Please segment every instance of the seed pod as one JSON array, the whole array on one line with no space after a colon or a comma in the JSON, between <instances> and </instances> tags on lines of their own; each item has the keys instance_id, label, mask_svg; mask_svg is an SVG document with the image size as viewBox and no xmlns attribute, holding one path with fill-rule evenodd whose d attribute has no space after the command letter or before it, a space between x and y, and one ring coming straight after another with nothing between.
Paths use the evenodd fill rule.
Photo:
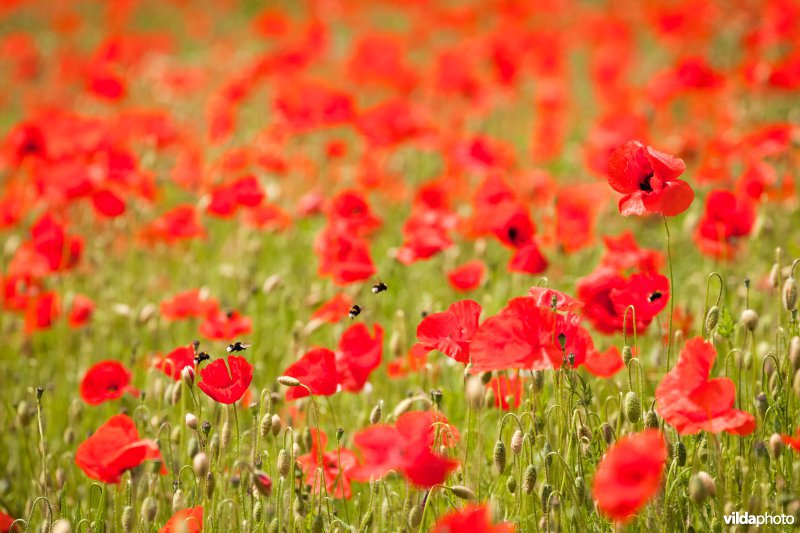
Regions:
<instances>
[{"instance_id":1,"label":"seed pod","mask_svg":"<svg viewBox=\"0 0 800 533\"><path fill-rule=\"evenodd\" d=\"M705 501L709 497L713 497L716 493L716 485L714 479L706 472L700 471L692 477L689 484L689 495L694 502L699 504Z\"/></svg>"},{"instance_id":2,"label":"seed pod","mask_svg":"<svg viewBox=\"0 0 800 533\"><path fill-rule=\"evenodd\" d=\"M575 478L575 485L576 495L578 500L582 501L585 495L585 481L583 477L579 476Z\"/></svg>"},{"instance_id":3,"label":"seed pod","mask_svg":"<svg viewBox=\"0 0 800 533\"><path fill-rule=\"evenodd\" d=\"M298 497L294 499L293 511L296 517L301 518L306 516L307 511L304 499L302 497Z\"/></svg>"},{"instance_id":4,"label":"seed pod","mask_svg":"<svg viewBox=\"0 0 800 533\"><path fill-rule=\"evenodd\" d=\"M757 395L755 400L755 404L757 411L763 419L769 406L769 403L766 394L762 392Z\"/></svg>"},{"instance_id":5,"label":"seed pod","mask_svg":"<svg viewBox=\"0 0 800 533\"><path fill-rule=\"evenodd\" d=\"M514 494L516 490L517 484L516 478L512 475L510 476L509 476L506 483L506 487L509 493Z\"/></svg>"},{"instance_id":6,"label":"seed pod","mask_svg":"<svg viewBox=\"0 0 800 533\"><path fill-rule=\"evenodd\" d=\"M522 489L525 494L531 494L534 489L537 477L537 472L535 466L530 463L526 468L523 479Z\"/></svg>"},{"instance_id":7,"label":"seed pod","mask_svg":"<svg viewBox=\"0 0 800 533\"><path fill-rule=\"evenodd\" d=\"M686 447L684 443L678 440L674 448L674 456L676 460L678 466L682 467L685 466L687 458L687 452Z\"/></svg>"},{"instance_id":8,"label":"seed pod","mask_svg":"<svg viewBox=\"0 0 800 533\"><path fill-rule=\"evenodd\" d=\"M705 328L708 333L712 332L716 327L719 321L720 309L717 305L713 305L708 311L705 320Z\"/></svg>"},{"instance_id":9,"label":"seed pod","mask_svg":"<svg viewBox=\"0 0 800 533\"><path fill-rule=\"evenodd\" d=\"M285 449L281 449L278 454L277 461L277 469L282 478L286 478L288 476L290 469L290 462L287 451Z\"/></svg>"},{"instance_id":10,"label":"seed pod","mask_svg":"<svg viewBox=\"0 0 800 533\"><path fill-rule=\"evenodd\" d=\"M178 512L187 508L187 505L184 493L179 487L173 494L172 503L172 513L174 514Z\"/></svg>"},{"instance_id":11,"label":"seed pod","mask_svg":"<svg viewBox=\"0 0 800 533\"><path fill-rule=\"evenodd\" d=\"M645 429L654 429L658 427L659 423L658 417L656 413L652 410L651 410L646 413L645 418Z\"/></svg>"},{"instance_id":12,"label":"seed pod","mask_svg":"<svg viewBox=\"0 0 800 533\"><path fill-rule=\"evenodd\" d=\"M155 518L157 514L158 510L158 505L156 500L152 496L148 496L143 502L141 509L141 515L142 519L146 524L150 524Z\"/></svg>"},{"instance_id":13,"label":"seed pod","mask_svg":"<svg viewBox=\"0 0 800 533\"><path fill-rule=\"evenodd\" d=\"M624 402L624 412L627 419L632 423L636 423L641 420L642 410L641 401L636 393L632 391L629 391L626 396Z\"/></svg>"},{"instance_id":14,"label":"seed pod","mask_svg":"<svg viewBox=\"0 0 800 533\"><path fill-rule=\"evenodd\" d=\"M124 507L121 520L122 528L125 533L130 533L133 529L133 508L129 505Z\"/></svg>"},{"instance_id":15,"label":"seed pod","mask_svg":"<svg viewBox=\"0 0 800 533\"><path fill-rule=\"evenodd\" d=\"M798 291L798 286L794 278L790 277L784 282L782 297L784 307L787 311L791 312L797 309Z\"/></svg>"},{"instance_id":16,"label":"seed pod","mask_svg":"<svg viewBox=\"0 0 800 533\"><path fill-rule=\"evenodd\" d=\"M260 424L260 434L263 439L271 432L272 426L272 415L266 413L262 418Z\"/></svg>"},{"instance_id":17,"label":"seed pod","mask_svg":"<svg viewBox=\"0 0 800 533\"><path fill-rule=\"evenodd\" d=\"M457 497L461 499L468 500L474 500L476 497L475 493L472 490L465 486L459 485L455 485L450 488L451 492Z\"/></svg>"},{"instance_id":18,"label":"seed pod","mask_svg":"<svg viewBox=\"0 0 800 533\"><path fill-rule=\"evenodd\" d=\"M370 423L374 425L380 422L382 417L382 401L379 401L372 410L370 414Z\"/></svg>"},{"instance_id":19,"label":"seed pod","mask_svg":"<svg viewBox=\"0 0 800 533\"><path fill-rule=\"evenodd\" d=\"M758 324L759 318L757 312L751 309L745 309L742 313L740 319L741 323L747 330L751 332L755 330Z\"/></svg>"},{"instance_id":20,"label":"seed pod","mask_svg":"<svg viewBox=\"0 0 800 533\"><path fill-rule=\"evenodd\" d=\"M413 505L410 510L408 518L409 524L413 529L418 529L422 519L423 510L420 505Z\"/></svg>"},{"instance_id":21,"label":"seed pod","mask_svg":"<svg viewBox=\"0 0 800 533\"><path fill-rule=\"evenodd\" d=\"M553 460L551 453L553 451L551 446L549 442L546 442L543 446L544 463L548 471L552 464Z\"/></svg>"},{"instance_id":22,"label":"seed pod","mask_svg":"<svg viewBox=\"0 0 800 533\"><path fill-rule=\"evenodd\" d=\"M213 472L209 471L206 477L206 494L209 499L213 498L213 494L215 489L215 478Z\"/></svg>"},{"instance_id":23,"label":"seed pod","mask_svg":"<svg viewBox=\"0 0 800 533\"><path fill-rule=\"evenodd\" d=\"M541 501L543 512L547 513L549 510L549 498L552 492L552 487L546 483L542 485L541 494Z\"/></svg>"},{"instance_id":24,"label":"seed pod","mask_svg":"<svg viewBox=\"0 0 800 533\"><path fill-rule=\"evenodd\" d=\"M775 432L770 438L769 442L769 446L772 457L777 459L781 455L784 445L781 435Z\"/></svg>"},{"instance_id":25,"label":"seed pod","mask_svg":"<svg viewBox=\"0 0 800 533\"><path fill-rule=\"evenodd\" d=\"M278 414L273 414L272 419L271 428L273 436L277 436L280 432L282 428L282 422Z\"/></svg>"},{"instance_id":26,"label":"seed pod","mask_svg":"<svg viewBox=\"0 0 800 533\"><path fill-rule=\"evenodd\" d=\"M197 430L199 422L197 418L194 414L188 412L185 416L185 423L188 429Z\"/></svg>"},{"instance_id":27,"label":"seed pod","mask_svg":"<svg viewBox=\"0 0 800 533\"><path fill-rule=\"evenodd\" d=\"M260 523L263 516L263 506L260 498L256 500L253 509L253 513L252 519L254 523Z\"/></svg>"},{"instance_id":28,"label":"seed pod","mask_svg":"<svg viewBox=\"0 0 800 533\"><path fill-rule=\"evenodd\" d=\"M500 474L504 472L506 464L506 449L504 443L500 440L498 440L495 445L493 454L494 464L495 467Z\"/></svg>"},{"instance_id":29,"label":"seed pod","mask_svg":"<svg viewBox=\"0 0 800 533\"><path fill-rule=\"evenodd\" d=\"M69 521L65 519L61 519L55 521L52 528L51 533L71 533L72 529L71 530L71 525ZM46 532L46 528L43 528L43 531Z\"/></svg>"},{"instance_id":30,"label":"seed pod","mask_svg":"<svg viewBox=\"0 0 800 533\"><path fill-rule=\"evenodd\" d=\"M195 455L193 459L193 468L198 477L202 478L208 473L209 469L209 459L206 453L200 452Z\"/></svg>"},{"instance_id":31,"label":"seed pod","mask_svg":"<svg viewBox=\"0 0 800 533\"><path fill-rule=\"evenodd\" d=\"M603 423L600 428L604 440L609 447L614 441L614 431L610 424L606 423Z\"/></svg>"},{"instance_id":32,"label":"seed pod","mask_svg":"<svg viewBox=\"0 0 800 533\"><path fill-rule=\"evenodd\" d=\"M512 437L510 447L513 454L518 456L521 452L523 447L523 433L519 429L515 431Z\"/></svg>"}]
</instances>

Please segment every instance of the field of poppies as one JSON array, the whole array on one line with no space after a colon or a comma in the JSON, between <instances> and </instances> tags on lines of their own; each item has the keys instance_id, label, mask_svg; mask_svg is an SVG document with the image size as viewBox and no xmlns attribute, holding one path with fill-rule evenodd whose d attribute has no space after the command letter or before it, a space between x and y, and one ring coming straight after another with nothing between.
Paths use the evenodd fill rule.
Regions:
<instances>
[{"instance_id":1,"label":"field of poppies","mask_svg":"<svg viewBox=\"0 0 800 533\"><path fill-rule=\"evenodd\" d=\"M504 0L216 0L3 0L0 7L0 357L0 532L450 532L667 531L790 530L800 517L800 331L798 324L800 137L800 3L796 0L654 1Z\"/></svg>"}]
</instances>

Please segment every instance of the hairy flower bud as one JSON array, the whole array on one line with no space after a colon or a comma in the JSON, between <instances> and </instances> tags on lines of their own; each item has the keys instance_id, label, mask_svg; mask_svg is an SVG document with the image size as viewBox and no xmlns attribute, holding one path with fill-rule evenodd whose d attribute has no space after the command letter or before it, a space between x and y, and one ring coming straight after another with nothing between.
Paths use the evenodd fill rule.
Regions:
<instances>
[{"instance_id":1,"label":"hairy flower bud","mask_svg":"<svg viewBox=\"0 0 800 533\"><path fill-rule=\"evenodd\" d=\"M632 423L636 423L641 420L642 410L641 401L638 395L634 391L629 391L624 400L624 412L627 419Z\"/></svg>"},{"instance_id":2,"label":"hairy flower bud","mask_svg":"<svg viewBox=\"0 0 800 533\"><path fill-rule=\"evenodd\" d=\"M457 497L461 499L468 500L472 500L476 499L476 495L472 490L465 486L459 485L455 485L450 488L451 492Z\"/></svg>"},{"instance_id":3,"label":"hairy flower bud","mask_svg":"<svg viewBox=\"0 0 800 533\"><path fill-rule=\"evenodd\" d=\"M783 287L782 297L784 308L790 312L797 310L798 290L798 285L794 278L791 277L786 280Z\"/></svg>"},{"instance_id":4,"label":"hairy flower bud","mask_svg":"<svg viewBox=\"0 0 800 533\"><path fill-rule=\"evenodd\" d=\"M525 494L531 494L534 489L537 477L537 472L535 466L530 463L526 468L523 479L522 489Z\"/></svg>"},{"instance_id":5,"label":"hairy flower bud","mask_svg":"<svg viewBox=\"0 0 800 533\"><path fill-rule=\"evenodd\" d=\"M493 454L494 466L501 475L504 471L506 466L506 449L504 443L500 440L498 440L495 445Z\"/></svg>"},{"instance_id":6,"label":"hairy flower bud","mask_svg":"<svg viewBox=\"0 0 800 533\"><path fill-rule=\"evenodd\" d=\"M282 478L286 478L288 476L290 469L290 462L287 451L283 448L278 452L277 463L277 469Z\"/></svg>"},{"instance_id":7,"label":"hairy flower bud","mask_svg":"<svg viewBox=\"0 0 800 533\"><path fill-rule=\"evenodd\" d=\"M379 401L372 410L370 414L370 424L376 424L380 422L382 417L382 406L383 402Z\"/></svg>"},{"instance_id":8,"label":"hairy flower bud","mask_svg":"<svg viewBox=\"0 0 800 533\"><path fill-rule=\"evenodd\" d=\"M708 311L705 318L705 328L708 333L712 332L716 327L719 321L720 313L720 309L717 305L713 305Z\"/></svg>"},{"instance_id":9,"label":"hairy flower bud","mask_svg":"<svg viewBox=\"0 0 800 533\"><path fill-rule=\"evenodd\" d=\"M713 497L716 493L716 484L713 478L705 471L699 471L690 479L689 488L689 493L692 500L696 503L702 503L709 497Z\"/></svg>"},{"instance_id":10,"label":"hairy flower bud","mask_svg":"<svg viewBox=\"0 0 800 533\"><path fill-rule=\"evenodd\" d=\"M645 429L654 429L658 427L659 423L657 414L652 410L651 410L646 413L645 418Z\"/></svg>"},{"instance_id":11,"label":"hairy flower bud","mask_svg":"<svg viewBox=\"0 0 800 533\"><path fill-rule=\"evenodd\" d=\"M755 330L758 324L759 318L757 312L751 309L745 309L742 313L740 319L741 323L747 330L751 332Z\"/></svg>"},{"instance_id":12,"label":"hairy flower bud","mask_svg":"<svg viewBox=\"0 0 800 533\"><path fill-rule=\"evenodd\" d=\"M194 414L188 412L185 416L185 423L188 428L193 430L197 430L199 422L197 418Z\"/></svg>"},{"instance_id":13,"label":"hairy flower bud","mask_svg":"<svg viewBox=\"0 0 800 533\"><path fill-rule=\"evenodd\" d=\"M510 447L513 454L518 456L521 452L523 447L523 433L519 429L514 432L512 438Z\"/></svg>"}]
</instances>

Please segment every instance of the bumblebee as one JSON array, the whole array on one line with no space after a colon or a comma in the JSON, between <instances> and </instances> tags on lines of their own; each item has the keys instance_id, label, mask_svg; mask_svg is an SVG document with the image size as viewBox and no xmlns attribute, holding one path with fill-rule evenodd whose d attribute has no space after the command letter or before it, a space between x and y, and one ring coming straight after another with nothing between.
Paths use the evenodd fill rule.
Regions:
<instances>
[{"instance_id":1,"label":"bumblebee","mask_svg":"<svg viewBox=\"0 0 800 533\"><path fill-rule=\"evenodd\" d=\"M194 360L195 366L199 366L202 362L207 361L211 359L211 356L205 352L201 352L197 354L196 354L194 358Z\"/></svg>"},{"instance_id":2,"label":"bumblebee","mask_svg":"<svg viewBox=\"0 0 800 533\"><path fill-rule=\"evenodd\" d=\"M382 281L378 280L378 282L373 285L371 289L371 290L373 294L377 294L388 290L388 286L384 283Z\"/></svg>"},{"instance_id":3,"label":"bumblebee","mask_svg":"<svg viewBox=\"0 0 800 533\"><path fill-rule=\"evenodd\" d=\"M358 305L353 305L350 309L348 314L351 320L359 316L362 311L362 308Z\"/></svg>"},{"instance_id":4,"label":"bumblebee","mask_svg":"<svg viewBox=\"0 0 800 533\"><path fill-rule=\"evenodd\" d=\"M227 352L230 353L237 352L241 352L245 350L252 345L244 343L237 341L227 347Z\"/></svg>"}]
</instances>

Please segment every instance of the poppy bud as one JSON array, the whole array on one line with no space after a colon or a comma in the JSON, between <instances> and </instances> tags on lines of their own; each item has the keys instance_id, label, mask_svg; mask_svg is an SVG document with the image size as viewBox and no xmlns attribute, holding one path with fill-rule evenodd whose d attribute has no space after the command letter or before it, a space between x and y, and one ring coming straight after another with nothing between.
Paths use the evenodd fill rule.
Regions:
<instances>
[{"instance_id":1,"label":"poppy bud","mask_svg":"<svg viewBox=\"0 0 800 533\"><path fill-rule=\"evenodd\" d=\"M687 452L686 447L684 443L680 441L678 441L673 450L673 454L678 465L682 467L686 464L687 456Z\"/></svg>"},{"instance_id":2,"label":"poppy bud","mask_svg":"<svg viewBox=\"0 0 800 533\"><path fill-rule=\"evenodd\" d=\"M439 408L441 405L441 403L443 395L441 390L437 389L430 391L431 401Z\"/></svg>"},{"instance_id":3,"label":"poppy bud","mask_svg":"<svg viewBox=\"0 0 800 533\"><path fill-rule=\"evenodd\" d=\"M209 469L209 459L206 453L200 452L195 455L193 459L193 468L196 473L198 477L204 477L208 473Z\"/></svg>"},{"instance_id":4,"label":"poppy bud","mask_svg":"<svg viewBox=\"0 0 800 533\"><path fill-rule=\"evenodd\" d=\"M221 432L220 441L220 445L221 449L227 450L231 439L232 433L230 423L226 420L223 424Z\"/></svg>"},{"instance_id":5,"label":"poppy bud","mask_svg":"<svg viewBox=\"0 0 800 533\"><path fill-rule=\"evenodd\" d=\"M51 532L54 533L71 533L71 525L69 521L65 519L59 519L53 523L53 526ZM125 533L130 533L127 529ZM47 530L43 528L43 532Z\"/></svg>"},{"instance_id":6,"label":"poppy bud","mask_svg":"<svg viewBox=\"0 0 800 533\"><path fill-rule=\"evenodd\" d=\"M506 487L509 492L509 493L514 494L516 490L517 485L516 478L512 475L510 476L509 476L506 483Z\"/></svg>"},{"instance_id":7,"label":"poppy bud","mask_svg":"<svg viewBox=\"0 0 800 533\"><path fill-rule=\"evenodd\" d=\"M337 443L341 441L343 437L344 433L344 429L340 427L336 429L336 437Z\"/></svg>"},{"instance_id":8,"label":"poppy bud","mask_svg":"<svg viewBox=\"0 0 800 533\"><path fill-rule=\"evenodd\" d=\"M534 390L539 391L543 390L544 386L544 373L539 370L533 372L533 382Z\"/></svg>"},{"instance_id":9,"label":"poppy bud","mask_svg":"<svg viewBox=\"0 0 800 533\"><path fill-rule=\"evenodd\" d=\"M299 380L291 376L281 376L276 379L280 384L289 387L296 387L301 385Z\"/></svg>"},{"instance_id":10,"label":"poppy bud","mask_svg":"<svg viewBox=\"0 0 800 533\"><path fill-rule=\"evenodd\" d=\"M794 371L798 370L800 367L800 337L794 336L791 340L789 346L789 359L791 364Z\"/></svg>"},{"instance_id":11,"label":"poppy bud","mask_svg":"<svg viewBox=\"0 0 800 533\"><path fill-rule=\"evenodd\" d=\"M272 480L266 472L259 470L255 470L253 473L253 478L254 484L259 492L264 496L268 498L271 496L272 488Z\"/></svg>"},{"instance_id":12,"label":"poppy bud","mask_svg":"<svg viewBox=\"0 0 800 533\"><path fill-rule=\"evenodd\" d=\"M492 376L492 372L483 372L480 374L480 378L483 385L488 385L488 384L491 380Z\"/></svg>"},{"instance_id":13,"label":"poppy bud","mask_svg":"<svg viewBox=\"0 0 800 533\"><path fill-rule=\"evenodd\" d=\"M784 307L787 311L791 312L797 309L798 291L798 286L796 281L790 277L784 282L782 298Z\"/></svg>"},{"instance_id":14,"label":"poppy bud","mask_svg":"<svg viewBox=\"0 0 800 533\"><path fill-rule=\"evenodd\" d=\"M273 414L272 419L271 428L273 436L277 436L280 432L282 428L282 422L278 414Z\"/></svg>"},{"instance_id":15,"label":"poppy bud","mask_svg":"<svg viewBox=\"0 0 800 533\"><path fill-rule=\"evenodd\" d=\"M260 498L256 500L256 501L253 507L253 523L260 523L263 516L263 506Z\"/></svg>"},{"instance_id":16,"label":"poppy bud","mask_svg":"<svg viewBox=\"0 0 800 533\"><path fill-rule=\"evenodd\" d=\"M624 402L624 412L627 419L632 423L638 423L641 419L642 410L641 401L636 393L632 391L629 391L626 396Z\"/></svg>"},{"instance_id":17,"label":"poppy bud","mask_svg":"<svg viewBox=\"0 0 800 533\"><path fill-rule=\"evenodd\" d=\"M774 433L769 440L769 447L773 458L777 459L781 454L784 446L782 438L780 434Z\"/></svg>"},{"instance_id":18,"label":"poppy bud","mask_svg":"<svg viewBox=\"0 0 800 533\"><path fill-rule=\"evenodd\" d=\"M629 367L633 357L632 347L625 345L622 350L622 358L624 363L626 367Z\"/></svg>"},{"instance_id":19,"label":"poppy bud","mask_svg":"<svg viewBox=\"0 0 800 533\"><path fill-rule=\"evenodd\" d=\"M511 441L511 450L514 455L518 455L521 453L523 446L523 434L518 428L513 435Z\"/></svg>"},{"instance_id":20,"label":"poppy bud","mask_svg":"<svg viewBox=\"0 0 800 533\"><path fill-rule=\"evenodd\" d=\"M375 424L379 423L382 417L382 401L379 401L371 411L369 419L371 424Z\"/></svg>"},{"instance_id":21,"label":"poppy bud","mask_svg":"<svg viewBox=\"0 0 800 533\"><path fill-rule=\"evenodd\" d=\"M73 444L75 439L75 432L73 428L72 427L68 427L65 431L63 437L64 441L68 446Z\"/></svg>"},{"instance_id":22,"label":"poppy bud","mask_svg":"<svg viewBox=\"0 0 800 533\"><path fill-rule=\"evenodd\" d=\"M179 488L173 493L172 506L172 510L173 514L178 512L187 508L187 503L183 491Z\"/></svg>"},{"instance_id":23,"label":"poppy bud","mask_svg":"<svg viewBox=\"0 0 800 533\"><path fill-rule=\"evenodd\" d=\"M173 384L171 389L170 404L174 406L180 402L182 389L179 382Z\"/></svg>"},{"instance_id":24,"label":"poppy bud","mask_svg":"<svg viewBox=\"0 0 800 533\"><path fill-rule=\"evenodd\" d=\"M157 514L158 510L158 505L156 500L152 496L148 496L143 502L141 509L141 515L142 519L146 524L150 524L155 518Z\"/></svg>"},{"instance_id":25,"label":"poppy bud","mask_svg":"<svg viewBox=\"0 0 800 533\"><path fill-rule=\"evenodd\" d=\"M713 305L708 311L705 320L705 329L709 333L715 329L719 321L720 309L717 305Z\"/></svg>"},{"instance_id":26,"label":"poppy bud","mask_svg":"<svg viewBox=\"0 0 800 533\"><path fill-rule=\"evenodd\" d=\"M219 434L215 433L211 438L209 444L209 452L211 456L216 461L219 457Z\"/></svg>"},{"instance_id":27,"label":"poppy bud","mask_svg":"<svg viewBox=\"0 0 800 533\"><path fill-rule=\"evenodd\" d=\"M302 518L306 516L307 511L304 499L302 497L294 498L293 512L297 518Z\"/></svg>"},{"instance_id":28,"label":"poppy bud","mask_svg":"<svg viewBox=\"0 0 800 533\"><path fill-rule=\"evenodd\" d=\"M310 428L305 427L301 434L302 443L305 450L310 451L313 443ZM295 455L302 455L299 453Z\"/></svg>"},{"instance_id":29,"label":"poppy bud","mask_svg":"<svg viewBox=\"0 0 800 533\"><path fill-rule=\"evenodd\" d=\"M322 516L320 514L316 514L312 523L311 530L312 533L323 533L324 529L324 524Z\"/></svg>"},{"instance_id":30,"label":"poppy bud","mask_svg":"<svg viewBox=\"0 0 800 533\"><path fill-rule=\"evenodd\" d=\"M549 454L553 451L552 447L549 442L545 442L543 446L544 463L548 471L552 464L553 460L553 456Z\"/></svg>"},{"instance_id":31,"label":"poppy bud","mask_svg":"<svg viewBox=\"0 0 800 533\"><path fill-rule=\"evenodd\" d=\"M282 478L286 478L288 476L290 469L290 463L289 459L288 454L285 449L280 449L277 459L277 469Z\"/></svg>"},{"instance_id":32,"label":"poppy bud","mask_svg":"<svg viewBox=\"0 0 800 533\"><path fill-rule=\"evenodd\" d=\"M480 408L482 404L484 396L484 388L479 377L475 376L471 376L466 380L465 392L465 396L470 406L474 409Z\"/></svg>"},{"instance_id":33,"label":"poppy bud","mask_svg":"<svg viewBox=\"0 0 800 533\"><path fill-rule=\"evenodd\" d=\"M212 499L215 488L215 478L213 472L209 471L206 477L206 488L207 498Z\"/></svg>"},{"instance_id":34,"label":"poppy bud","mask_svg":"<svg viewBox=\"0 0 800 533\"><path fill-rule=\"evenodd\" d=\"M580 440L582 438L587 440L591 440L592 434L591 430L585 425L581 424L580 425L577 435Z\"/></svg>"},{"instance_id":35,"label":"poppy bud","mask_svg":"<svg viewBox=\"0 0 800 533\"><path fill-rule=\"evenodd\" d=\"M408 520L410 526L414 529L418 529L421 522L423 511L422 507L419 505L413 505L409 513Z\"/></svg>"},{"instance_id":36,"label":"poppy bud","mask_svg":"<svg viewBox=\"0 0 800 533\"><path fill-rule=\"evenodd\" d=\"M780 267L777 262L773 264L768 277L769 283L772 288L776 289L780 287L780 282L781 278Z\"/></svg>"},{"instance_id":37,"label":"poppy bud","mask_svg":"<svg viewBox=\"0 0 800 533\"><path fill-rule=\"evenodd\" d=\"M486 408L490 408L494 406L496 402L496 396L493 389L489 388L491 389L486 389L484 396L484 405Z\"/></svg>"},{"instance_id":38,"label":"poppy bud","mask_svg":"<svg viewBox=\"0 0 800 533\"><path fill-rule=\"evenodd\" d=\"M614 433L613 429L610 424L604 422L601 426L601 432L605 441L607 446L610 446L614 441Z\"/></svg>"},{"instance_id":39,"label":"poppy bud","mask_svg":"<svg viewBox=\"0 0 800 533\"><path fill-rule=\"evenodd\" d=\"M755 401L755 405L758 412L763 419L769 406L769 403L765 393L762 392L757 395Z\"/></svg>"},{"instance_id":40,"label":"poppy bud","mask_svg":"<svg viewBox=\"0 0 800 533\"><path fill-rule=\"evenodd\" d=\"M531 494L534 489L537 477L537 472L535 467L533 464L529 464L526 469L524 474L522 487L524 494Z\"/></svg>"},{"instance_id":41,"label":"poppy bud","mask_svg":"<svg viewBox=\"0 0 800 533\"><path fill-rule=\"evenodd\" d=\"M457 497L461 499L468 500L472 500L476 499L476 495L472 490L465 486L459 485L454 486L450 487L451 492Z\"/></svg>"},{"instance_id":42,"label":"poppy bud","mask_svg":"<svg viewBox=\"0 0 800 533\"><path fill-rule=\"evenodd\" d=\"M133 528L133 507L126 505L123 510L121 522L122 524L122 528L125 533L130 533Z\"/></svg>"},{"instance_id":43,"label":"poppy bud","mask_svg":"<svg viewBox=\"0 0 800 533\"><path fill-rule=\"evenodd\" d=\"M170 441L175 444L176 444L180 443L181 437L181 429L178 425L171 429L170 436Z\"/></svg>"},{"instance_id":44,"label":"poppy bud","mask_svg":"<svg viewBox=\"0 0 800 533\"><path fill-rule=\"evenodd\" d=\"M261 419L259 427L260 435L265 438L271 432L272 426L272 415L266 413Z\"/></svg>"},{"instance_id":45,"label":"poppy bud","mask_svg":"<svg viewBox=\"0 0 800 533\"><path fill-rule=\"evenodd\" d=\"M506 464L506 449L504 443L500 440L498 440L495 445L493 454L494 466L501 475L504 472Z\"/></svg>"},{"instance_id":46,"label":"poppy bud","mask_svg":"<svg viewBox=\"0 0 800 533\"><path fill-rule=\"evenodd\" d=\"M659 423L657 415L652 409L646 413L645 418L645 429L654 429L658 428Z\"/></svg>"},{"instance_id":47,"label":"poppy bud","mask_svg":"<svg viewBox=\"0 0 800 533\"><path fill-rule=\"evenodd\" d=\"M745 309L742 313L740 319L741 323L747 330L751 332L755 330L758 324L759 317L755 310L749 309Z\"/></svg>"},{"instance_id":48,"label":"poppy bud","mask_svg":"<svg viewBox=\"0 0 800 533\"><path fill-rule=\"evenodd\" d=\"M181 378L184 383L190 388L194 385L195 379L195 372L193 368L189 366L185 366L181 371Z\"/></svg>"},{"instance_id":49,"label":"poppy bud","mask_svg":"<svg viewBox=\"0 0 800 533\"><path fill-rule=\"evenodd\" d=\"M185 416L185 423L188 428L193 430L197 430L199 421L195 415L191 413L187 413Z\"/></svg>"},{"instance_id":50,"label":"poppy bud","mask_svg":"<svg viewBox=\"0 0 800 533\"><path fill-rule=\"evenodd\" d=\"M550 496L552 492L552 486L546 483L542 485L541 494L541 501L543 512L547 513L549 510L549 502Z\"/></svg>"},{"instance_id":51,"label":"poppy bud","mask_svg":"<svg viewBox=\"0 0 800 533\"><path fill-rule=\"evenodd\" d=\"M699 504L705 501L709 497L713 497L716 493L716 485L714 480L706 471L700 471L691 478L689 486L689 493L691 498L694 502Z\"/></svg>"}]
</instances>

